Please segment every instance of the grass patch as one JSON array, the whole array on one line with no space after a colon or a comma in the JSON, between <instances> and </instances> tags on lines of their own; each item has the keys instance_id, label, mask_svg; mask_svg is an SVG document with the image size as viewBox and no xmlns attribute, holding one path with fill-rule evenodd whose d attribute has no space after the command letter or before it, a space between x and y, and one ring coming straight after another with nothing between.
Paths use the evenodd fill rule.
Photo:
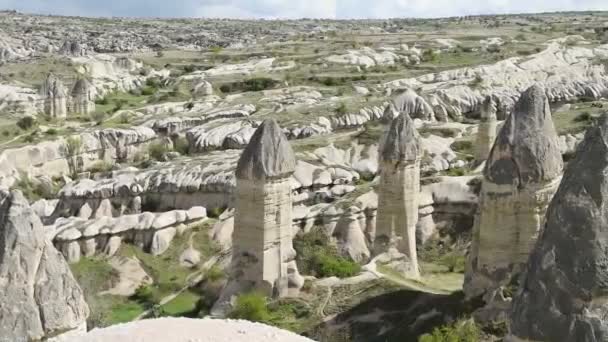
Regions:
<instances>
[{"instance_id":1,"label":"grass patch","mask_svg":"<svg viewBox=\"0 0 608 342\"><path fill-rule=\"evenodd\" d=\"M458 321L452 324L435 328L432 333L423 335L417 340L420 342L470 342L481 341L482 337L482 330L475 324L473 320L468 320L464 321Z\"/></svg>"},{"instance_id":2,"label":"grass patch","mask_svg":"<svg viewBox=\"0 0 608 342\"><path fill-rule=\"evenodd\" d=\"M164 316L181 317L196 317L198 310L198 306L197 304L201 298L200 295L192 291L188 290L183 292L174 299L166 304L162 306L162 311Z\"/></svg>"},{"instance_id":3,"label":"grass patch","mask_svg":"<svg viewBox=\"0 0 608 342\"><path fill-rule=\"evenodd\" d=\"M330 244L328 239L324 232L317 227L310 232L294 239L294 247L297 252L296 261L298 265L298 269L304 274L312 275L320 278L335 276L341 278L345 278L353 276L359 273L361 269L360 265L339 255L335 247Z\"/></svg>"}]
</instances>

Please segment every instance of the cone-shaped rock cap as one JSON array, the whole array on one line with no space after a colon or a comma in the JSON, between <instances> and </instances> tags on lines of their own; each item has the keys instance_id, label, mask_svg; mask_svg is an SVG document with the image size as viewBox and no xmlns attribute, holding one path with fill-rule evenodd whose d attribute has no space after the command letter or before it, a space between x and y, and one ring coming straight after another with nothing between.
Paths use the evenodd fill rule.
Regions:
<instances>
[{"instance_id":1,"label":"cone-shaped rock cap","mask_svg":"<svg viewBox=\"0 0 608 342\"><path fill-rule=\"evenodd\" d=\"M498 135L488 158L484 174L487 180L496 184L513 184L521 188L531 183L540 183L552 180L562 174L563 162L559 148L558 137L553 124L548 100L542 87L535 84L523 93Z\"/></svg>"},{"instance_id":2,"label":"cone-shaped rock cap","mask_svg":"<svg viewBox=\"0 0 608 342\"><path fill-rule=\"evenodd\" d=\"M89 81L83 78L79 78L75 83L72 89L71 94L73 96L83 95L87 95L91 89L92 85Z\"/></svg>"},{"instance_id":3,"label":"cone-shaped rock cap","mask_svg":"<svg viewBox=\"0 0 608 342\"><path fill-rule=\"evenodd\" d=\"M249 143L243 152L238 162L236 173L237 179L262 180L268 178L276 178L288 176L294 172L296 163L293 151L287 139L278 124L272 119L266 119L258 128L251 138Z\"/></svg>"},{"instance_id":4,"label":"cone-shaped rock cap","mask_svg":"<svg viewBox=\"0 0 608 342\"><path fill-rule=\"evenodd\" d=\"M407 113L402 113L397 118L393 119L385 135L381 146L380 155L381 161L393 162L402 161L415 161L420 156L420 141L418 133L414 125L414 123Z\"/></svg>"},{"instance_id":5,"label":"cone-shaped rock cap","mask_svg":"<svg viewBox=\"0 0 608 342\"><path fill-rule=\"evenodd\" d=\"M567 167L560 185L548 209L545 228L528 262L526 276L514 301L511 316L511 333L525 340L546 341L608 341L608 321L604 318L608 310L608 305L605 301L608 285L608 114L604 114L597 125L589 129L574 158Z\"/></svg>"}]
</instances>

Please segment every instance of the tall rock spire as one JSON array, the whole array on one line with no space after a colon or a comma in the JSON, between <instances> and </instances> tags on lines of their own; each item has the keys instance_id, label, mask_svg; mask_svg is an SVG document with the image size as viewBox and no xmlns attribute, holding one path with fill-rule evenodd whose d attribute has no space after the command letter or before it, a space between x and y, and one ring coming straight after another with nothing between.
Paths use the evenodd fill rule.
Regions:
<instances>
[{"instance_id":1,"label":"tall rock spire","mask_svg":"<svg viewBox=\"0 0 608 342\"><path fill-rule=\"evenodd\" d=\"M522 94L512 113L506 121L498 135L486 163L478 209L475 219L472 244L466 269L464 289L468 297L484 296L486 303L493 303L488 306L497 309L493 314L504 315L510 303L504 300L503 287L509 284L520 272L525 263L542 227L545 211L558 186L563 164L547 98L543 89L538 86L532 86ZM490 318L490 314L486 312L485 317Z\"/></svg>"},{"instance_id":2,"label":"tall rock spire","mask_svg":"<svg viewBox=\"0 0 608 342\"><path fill-rule=\"evenodd\" d=\"M44 99L43 110L44 108L44 113L52 118L65 118L67 115L67 105L68 99L67 90L61 81L53 74L50 72L40 88L40 94Z\"/></svg>"},{"instance_id":3,"label":"tall rock spire","mask_svg":"<svg viewBox=\"0 0 608 342\"><path fill-rule=\"evenodd\" d=\"M72 88L70 95L71 95L71 112L79 114L87 114L92 113L95 109L95 96L96 90L89 81L83 78L77 80Z\"/></svg>"},{"instance_id":4,"label":"tall rock spire","mask_svg":"<svg viewBox=\"0 0 608 342\"><path fill-rule=\"evenodd\" d=\"M497 122L498 100L495 96L489 95L484 99L481 110L480 122L478 128L475 150L475 159L479 164L487 159L495 140L496 136Z\"/></svg>"},{"instance_id":5,"label":"tall rock spire","mask_svg":"<svg viewBox=\"0 0 608 342\"><path fill-rule=\"evenodd\" d=\"M421 152L419 136L410 117L405 112L393 120L384 138L380 148L380 178L376 235L374 242L374 254L378 255L390 251L395 248L409 257L411 264L411 276L418 277L419 273L417 259L415 232L418 219L418 198L420 190L420 162Z\"/></svg>"},{"instance_id":6,"label":"tall rock spire","mask_svg":"<svg viewBox=\"0 0 608 342\"><path fill-rule=\"evenodd\" d=\"M86 329L86 319L89 313L82 291L74 278L66 261L47 239L41 222L30 207L27 201L19 191L8 192L0 189L0 340L21 341L40 340L77 329Z\"/></svg>"},{"instance_id":7,"label":"tall rock spire","mask_svg":"<svg viewBox=\"0 0 608 342\"><path fill-rule=\"evenodd\" d=\"M255 290L269 296L279 297L296 294L304 282L297 269L292 241L292 194L290 177L295 169L295 157L290 145L278 124L273 120L265 120L257 129L241 156L236 169L237 182L234 231L233 236L233 255L230 279L213 311L214 315L221 315L226 312L232 296L242 292Z\"/></svg>"},{"instance_id":8,"label":"tall rock spire","mask_svg":"<svg viewBox=\"0 0 608 342\"><path fill-rule=\"evenodd\" d=\"M568 165L558 190L547 211L545 228L527 264L527 270L519 292L514 300L511 318L510 330L515 340L562 341L566 342L585 341L608 341L608 322L605 317L608 313L608 304L605 299L608 291L608 215L608 114L604 114L596 126L589 129L574 158Z\"/></svg>"}]
</instances>

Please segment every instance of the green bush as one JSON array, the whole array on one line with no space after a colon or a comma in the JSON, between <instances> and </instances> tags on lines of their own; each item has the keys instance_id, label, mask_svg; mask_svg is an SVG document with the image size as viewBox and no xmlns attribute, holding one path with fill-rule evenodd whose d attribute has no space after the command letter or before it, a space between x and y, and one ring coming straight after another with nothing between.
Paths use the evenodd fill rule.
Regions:
<instances>
[{"instance_id":1,"label":"green bush","mask_svg":"<svg viewBox=\"0 0 608 342\"><path fill-rule=\"evenodd\" d=\"M281 82L270 78L260 77L258 78L254 78L243 81L228 83L224 84L220 86L220 91L223 93L244 92L251 91L260 91L273 88L277 86Z\"/></svg>"},{"instance_id":2,"label":"green bush","mask_svg":"<svg viewBox=\"0 0 608 342\"><path fill-rule=\"evenodd\" d=\"M451 272L464 273L465 267L465 256L457 252L452 252L442 256L439 260L439 264L443 265L448 268L448 271Z\"/></svg>"},{"instance_id":3,"label":"green bush","mask_svg":"<svg viewBox=\"0 0 608 342\"><path fill-rule=\"evenodd\" d=\"M150 157L150 158L154 159L158 161L162 161L164 157L164 155L168 152L168 148L164 144L160 143L153 143L148 146L148 153Z\"/></svg>"},{"instance_id":4,"label":"green bush","mask_svg":"<svg viewBox=\"0 0 608 342\"><path fill-rule=\"evenodd\" d=\"M209 281L214 282L224 279L225 275L224 271L217 266L215 265L208 270L207 271L205 275L205 279Z\"/></svg>"},{"instance_id":5,"label":"green bush","mask_svg":"<svg viewBox=\"0 0 608 342\"><path fill-rule=\"evenodd\" d=\"M463 321L455 322L454 324L441 327L435 328L431 334L424 334L417 340L420 342L474 342L481 341L482 334L480 329L473 321L469 320L467 321Z\"/></svg>"},{"instance_id":6,"label":"green bush","mask_svg":"<svg viewBox=\"0 0 608 342\"><path fill-rule=\"evenodd\" d=\"M103 98L95 100L95 103L98 105L108 105L109 103L109 99L107 97L103 97Z\"/></svg>"},{"instance_id":7,"label":"green bush","mask_svg":"<svg viewBox=\"0 0 608 342\"><path fill-rule=\"evenodd\" d=\"M238 296L234 307L229 316L229 318L236 319L242 319L254 322L268 322L270 319L270 314L268 310L266 298L260 294L256 293L246 293Z\"/></svg>"},{"instance_id":8,"label":"green bush","mask_svg":"<svg viewBox=\"0 0 608 342\"><path fill-rule=\"evenodd\" d=\"M337 107L335 111L337 115L342 115L346 114L348 110L346 105L343 101L342 103L340 103L339 107Z\"/></svg>"},{"instance_id":9,"label":"green bush","mask_svg":"<svg viewBox=\"0 0 608 342\"><path fill-rule=\"evenodd\" d=\"M335 276L339 278L344 278L351 277L359 273L361 269L360 265L354 262L339 256L321 252L317 252L314 258L314 262L316 265L316 272L318 277L330 277Z\"/></svg>"},{"instance_id":10,"label":"green bush","mask_svg":"<svg viewBox=\"0 0 608 342\"><path fill-rule=\"evenodd\" d=\"M593 117L589 112L583 112L575 117L574 120L576 122L592 122L594 118Z\"/></svg>"},{"instance_id":11,"label":"green bush","mask_svg":"<svg viewBox=\"0 0 608 342\"><path fill-rule=\"evenodd\" d=\"M423 51L422 56L422 61L427 62L433 62L437 61L438 57L438 53L432 49L427 49Z\"/></svg>"},{"instance_id":12,"label":"green bush","mask_svg":"<svg viewBox=\"0 0 608 342\"><path fill-rule=\"evenodd\" d=\"M215 207L209 210L208 210L207 214L209 218L219 218L219 216L228 208L224 207Z\"/></svg>"},{"instance_id":13,"label":"green bush","mask_svg":"<svg viewBox=\"0 0 608 342\"><path fill-rule=\"evenodd\" d=\"M112 170L113 166L111 163L104 161L97 161L88 168L88 171L92 173L98 173L107 172Z\"/></svg>"},{"instance_id":14,"label":"green bush","mask_svg":"<svg viewBox=\"0 0 608 342\"><path fill-rule=\"evenodd\" d=\"M54 128L48 128L50 129L46 130L45 134L48 135L53 135L53 136L58 134L58 130Z\"/></svg>"},{"instance_id":15,"label":"green bush","mask_svg":"<svg viewBox=\"0 0 608 342\"><path fill-rule=\"evenodd\" d=\"M30 116L25 116L17 121L17 123L16 123L19 128L23 130L28 130L34 127L37 123L36 119Z\"/></svg>"},{"instance_id":16,"label":"green bush","mask_svg":"<svg viewBox=\"0 0 608 342\"><path fill-rule=\"evenodd\" d=\"M294 240L294 248L297 252L296 261L299 269L302 274L312 275L318 277L328 277L335 276L341 278L351 277L359 273L361 268L358 264L340 256L335 247L330 244L328 239L324 232L320 229L314 229L310 232L298 237Z\"/></svg>"},{"instance_id":17,"label":"green bush","mask_svg":"<svg viewBox=\"0 0 608 342\"><path fill-rule=\"evenodd\" d=\"M155 94L156 92L156 88L150 87L151 86L147 86L143 88L141 92L143 96L150 96Z\"/></svg>"},{"instance_id":18,"label":"green bush","mask_svg":"<svg viewBox=\"0 0 608 342\"><path fill-rule=\"evenodd\" d=\"M174 150L178 152L182 155L188 155L190 151L190 146L187 139L184 137L178 137L178 138L174 140Z\"/></svg>"}]
</instances>

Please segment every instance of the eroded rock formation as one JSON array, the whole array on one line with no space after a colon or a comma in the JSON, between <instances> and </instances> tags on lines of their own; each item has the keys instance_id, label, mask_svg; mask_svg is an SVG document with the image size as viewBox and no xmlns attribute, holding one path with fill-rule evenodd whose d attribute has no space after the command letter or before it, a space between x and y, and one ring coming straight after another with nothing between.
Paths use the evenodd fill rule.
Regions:
<instances>
[{"instance_id":1,"label":"eroded rock formation","mask_svg":"<svg viewBox=\"0 0 608 342\"><path fill-rule=\"evenodd\" d=\"M608 313L608 305L605 300L605 294L608 289L606 261L608 257L608 213L605 208L608 197L608 115L604 114L597 126L590 128L575 157L569 164L564 174L563 179L547 211L546 224L537 244L527 263L527 269L519 291L513 303L510 328L512 336L511 341L606 341L608 337L608 323L605 318Z\"/></svg>"},{"instance_id":2,"label":"eroded rock formation","mask_svg":"<svg viewBox=\"0 0 608 342\"><path fill-rule=\"evenodd\" d=\"M418 195L420 191L420 160L421 154L420 139L412 121L406 113L402 113L398 118L394 119L384 138L380 151L380 181L378 199L378 210L374 251L376 255L396 248L409 257L412 264L412 276L419 277L416 248L416 224L418 220Z\"/></svg>"},{"instance_id":3,"label":"eroded rock formation","mask_svg":"<svg viewBox=\"0 0 608 342\"><path fill-rule=\"evenodd\" d=\"M71 91L71 107L70 109L73 113L86 115L95 111L95 97L96 91L89 81L85 79L78 79L74 85Z\"/></svg>"},{"instance_id":4,"label":"eroded rock formation","mask_svg":"<svg viewBox=\"0 0 608 342\"><path fill-rule=\"evenodd\" d=\"M294 172L296 164L295 157L290 145L277 123L273 120L266 120L259 127L239 159L236 171L237 184L233 241L233 256L230 279L215 309L221 310L222 306L228 303L233 295L244 291L257 290L269 296L284 296L297 293L303 282L295 263L295 251L292 244L292 194L290 177Z\"/></svg>"},{"instance_id":5,"label":"eroded rock formation","mask_svg":"<svg viewBox=\"0 0 608 342\"><path fill-rule=\"evenodd\" d=\"M497 123L497 119L496 115L498 110L497 98L489 95L484 100L481 110L481 115L476 139L475 152L475 161L480 162L484 161L488 158L496 137Z\"/></svg>"},{"instance_id":6,"label":"eroded rock formation","mask_svg":"<svg viewBox=\"0 0 608 342\"><path fill-rule=\"evenodd\" d=\"M29 341L52 337L77 329L86 329L86 321L89 311L81 290L63 257L46 237L41 221L34 213L20 191L0 191L0 339L7 341Z\"/></svg>"},{"instance_id":7,"label":"eroded rock formation","mask_svg":"<svg viewBox=\"0 0 608 342\"><path fill-rule=\"evenodd\" d=\"M65 118L67 115L67 107L68 99L67 90L60 79L58 79L54 74L49 74L40 89L40 94L44 99L43 108L45 114L53 118Z\"/></svg>"},{"instance_id":8,"label":"eroded rock formation","mask_svg":"<svg viewBox=\"0 0 608 342\"><path fill-rule=\"evenodd\" d=\"M512 113L501 130L491 151L485 168L478 210L476 217L472 243L466 272L464 289L467 297L475 297L483 295L486 302L496 304L497 313L508 308L509 302L503 300L502 286L508 285L522 269L535 243L542 226L546 209L558 185L563 164L547 98L543 89L539 86L533 86L522 94Z\"/></svg>"},{"instance_id":9,"label":"eroded rock formation","mask_svg":"<svg viewBox=\"0 0 608 342\"><path fill-rule=\"evenodd\" d=\"M404 113L408 114L411 118L419 118L425 120L430 120L434 118L433 113L433 108L421 97L412 89L407 89L400 92L390 103L386 108L384 115L385 119L391 120L399 115L399 114Z\"/></svg>"}]
</instances>

